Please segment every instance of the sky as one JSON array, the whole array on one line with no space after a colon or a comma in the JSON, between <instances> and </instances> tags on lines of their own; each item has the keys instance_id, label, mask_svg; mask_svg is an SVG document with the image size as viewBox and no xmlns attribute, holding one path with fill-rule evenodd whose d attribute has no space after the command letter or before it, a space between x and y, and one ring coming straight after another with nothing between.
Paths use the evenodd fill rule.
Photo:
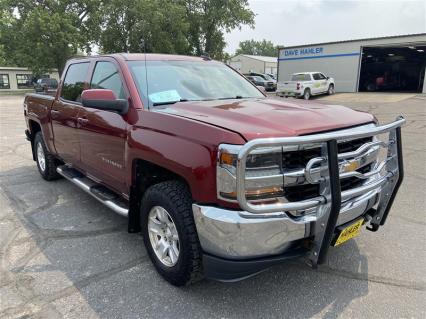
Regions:
<instances>
[{"instance_id":1,"label":"sky","mask_svg":"<svg viewBox=\"0 0 426 319\"><path fill-rule=\"evenodd\" d=\"M258 40L267 39L278 45L289 46L346 40L397 35L426 32L426 0L387 0L382 1L370 0L337 0L249 0L250 9L256 14L254 30L244 25L241 30L235 30L225 35L227 43L226 52L233 54L238 47L240 41L252 39Z\"/></svg>"}]
</instances>

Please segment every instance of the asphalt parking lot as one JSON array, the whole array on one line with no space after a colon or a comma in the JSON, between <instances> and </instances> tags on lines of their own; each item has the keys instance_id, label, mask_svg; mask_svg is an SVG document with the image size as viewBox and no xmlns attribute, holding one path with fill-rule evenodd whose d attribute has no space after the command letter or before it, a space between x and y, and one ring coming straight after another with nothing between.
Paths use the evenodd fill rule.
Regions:
<instances>
[{"instance_id":1,"label":"asphalt parking lot","mask_svg":"<svg viewBox=\"0 0 426 319\"><path fill-rule=\"evenodd\" d=\"M237 283L227 284L206 280L189 287L177 288L166 283L155 271L148 258L140 235L128 234L125 219L115 214L65 180L50 182L42 180L32 159L29 144L24 137L23 97L0 96L0 279L0 318L278 318L425 318L426 290L425 268L426 260L426 207L425 200L426 178L426 95L380 94L337 94L330 97L314 99L321 103L345 105L375 114L381 123L391 121L401 113L407 118L407 125L402 129L406 175L386 225L377 233L363 231L358 238L330 251L328 263L317 270L309 269L301 259L277 266L257 276Z\"/></svg>"}]
</instances>

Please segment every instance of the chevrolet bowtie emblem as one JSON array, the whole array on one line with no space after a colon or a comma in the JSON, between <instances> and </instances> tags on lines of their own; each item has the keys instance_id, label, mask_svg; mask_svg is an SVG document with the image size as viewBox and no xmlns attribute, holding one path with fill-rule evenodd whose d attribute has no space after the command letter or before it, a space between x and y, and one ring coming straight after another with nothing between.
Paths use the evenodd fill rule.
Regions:
<instances>
[{"instance_id":1,"label":"chevrolet bowtie emblem","mask_svg":"<svg viewBox=\"0 0 426 319\"><path fill-rule=\"evenodd\" d=\"M353 162L349 162L342 165L341 171L342 173L349 172L357 170L360 166L360 163L356 161L351 161Z\"/></svg>"}]
</instances>

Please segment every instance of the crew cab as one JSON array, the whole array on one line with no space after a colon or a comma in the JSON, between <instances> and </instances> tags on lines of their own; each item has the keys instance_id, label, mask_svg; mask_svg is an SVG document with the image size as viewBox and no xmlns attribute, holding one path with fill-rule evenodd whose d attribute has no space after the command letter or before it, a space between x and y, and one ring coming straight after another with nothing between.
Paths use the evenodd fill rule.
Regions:
<instances>
[{"instance_id":1,"label":"crew cab","mask_svg":"<svg viewBox=\"0 0 426 319\"><path fill-rule=\"evenodd\" d=\"M72 59L66 64L56 96L29 94L24 99L24 113L27 126L26 135L32 146L32 154L42 177L48 181L63 177L120 215L127 217L129 233L141 233L149 256L158 272L172 284L179 286L194 282L204 276L218 280L231 281L245 278L290 258L303 257L314 267L325 262L329 247L339 245L359 234L363 227L376 232L385 222L403 177L403 163L401 147L401 127L405 121L401 116L391 123L380 125L372 115L340 106L328 106L312 102L299 104L266 97L260 90L243 76L225 64L207 58L154 54L112 54Z\"/></svg>"},{"instance_id":2,"label":"crew cab","mask_svg":"<svg viewBox=\"0 0 426 319\"><path fill-rule=\"evenodd\" d=\"M277 88L277 95L286 97L291 96L304 98L305 100L309 100L311 96L315 95L326 94L330 95L335 93L335 84L334 79L326 76L320 72L304 72L302 73L296 73L291 75L290 81L286 81L282 83L278 83Z\"/></svg>"}]
</instances>

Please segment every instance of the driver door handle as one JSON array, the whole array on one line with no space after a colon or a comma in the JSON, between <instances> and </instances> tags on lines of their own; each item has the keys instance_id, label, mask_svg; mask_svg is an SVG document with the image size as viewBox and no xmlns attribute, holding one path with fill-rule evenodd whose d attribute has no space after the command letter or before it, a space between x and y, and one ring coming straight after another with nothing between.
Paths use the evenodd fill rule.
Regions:
<instances>
[{"instance_id":1,"label":"driver door handle","mask_svg":"<svg viewBox=\"0 0 426 319\"><path fill-rule=\"evenodd\" d=\"M86 118L78 117L77 120L78 123L82 125L87 124L89 120Z\"/></svg>"},{"instance_id":2,"label":"driver door handle","mask_svg":"<svg viewBox=\"0 0 426 319\"><path fill-rule=\"evenodd\" d=\"M51 110L51 116L53 119L57 119L59 117L60 113L60 111L52 109Z\"/></svg>"}]
</instances>

